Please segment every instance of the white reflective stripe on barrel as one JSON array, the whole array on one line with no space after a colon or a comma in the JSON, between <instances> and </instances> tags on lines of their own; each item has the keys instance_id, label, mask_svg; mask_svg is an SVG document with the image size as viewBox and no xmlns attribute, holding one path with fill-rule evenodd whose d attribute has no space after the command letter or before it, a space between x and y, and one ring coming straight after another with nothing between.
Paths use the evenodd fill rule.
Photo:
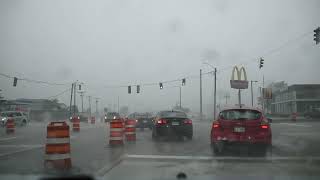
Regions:
<instances>
[{"instance_id":1,"label":"white reflective stripe on barrel","mask_svg":"<svg viewBox=\"0 0 320 180\"><path fill-rule=\"evenodd\" d=\"M47 138L47 139L46 143L49 144L59 144L66 143L70 143L70 138Z\"/></svg>"},{"instance_id":2,"label":"white reflective stripe on barrel","mask_svg":"<svg viewBox=\"0 0 320 180\"><path fill-rule=\"evenodd\" d=\"M109 140L123 140L123 137L110 137Z\"/></svg>"},{"instance_id":3,"label":"white reflective stripe on barrel","mask_svg":"<svg viewBox=\"0 0 320 180\"><path fill-rule=\"evenodd\" d=\"M110 128L111 133L112 132L116 132L123 131L123 129L121 128Z\"/></svg>"},{"instance_id":4,"label":"white reflective stripe on barrel","mask_svg":"<svg viewBox=\"0 0 320 180\"><path fill-rule=\"evenodd\" d=\"M127 125L124 127L135 127L135 125Z\"/></svg>"},{"instance_id":5,"label":"white reflective stripe on barrel","mask_svg":"<svg viewBox=\"0 0 320 180\"><path fill-rule=\"evenodd\" d=\"M46 154L45 156L45 160L58 160L67 159L71 158L71 156L68 152L68 154Z\"/></svg>"},{"instance_id":6,"label":"white reflective stripe on barrel","mask_svg":"<svg viewBox=\"0 0 320 180\"><path fill-rule=\"evenodd\" d=\"M134 132L125 132L126 135L137 134Z\"/></svg>"}]
</instances>

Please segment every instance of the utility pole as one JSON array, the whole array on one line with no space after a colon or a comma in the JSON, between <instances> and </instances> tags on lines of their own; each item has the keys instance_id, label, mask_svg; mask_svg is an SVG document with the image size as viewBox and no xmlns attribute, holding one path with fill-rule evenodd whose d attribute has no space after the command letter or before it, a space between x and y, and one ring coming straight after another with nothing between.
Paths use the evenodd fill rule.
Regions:
<instances>
[{"instance_id":1,"label":"utility pole","mask_svg":"<svg viewBox=\"0 0 320 180\"><path fill-rule=\"evenodd\" d=\"M263 77L263 82L262 95L262 102L263 102L262 104L263 114L265 110L265 106L264 95L264 91L263 93L264 89L264 74Z\"/></svg>"},{"instance_id":2,"label":"utility pole","mask_svg":"<svg viewBox=\"0 0 320 180\"><path fill-rule=\"evenodd\" d=\"M118 113L120 113L120 109L119 100L119 95L118 97Z\"/></svg>"},{"instance_id":3,"label":"utility pole","mask_svg":"<svg viewBox=\"0 0 320 180\"><path fill-rule=\"evenodd\" d=\"M84 110L83 103L84 91L80 91L82 92L78 92L80 93L81 100L81 104L82 110L81 108L83 114L83 108Z\"/></svg>"},{"instance_id":4,"label":"utility pole","mask_svg":"<svg viewBox=\"0 0 320 180\"><path fill-rule=\"evenodd\" d=\"M203 117L202 106L202 71L200 68L200 119L201 121Z\"/></svg>"},{"instance_id":5,"label":"utility pole","mask_svg":"<svg viewBox=\"0 0 320 180\"><path fill-rule=\"evenodd\" d=\"M214 120L216 116L216 74L217 70L218 69L214 68Z\"/></svg>"},{"instance_id":6,"label":"utility pole","mask_svg":"<svg viewBox=\"0 0 320 180\"><path fill-rule=\"evenodd\" d=\"M89 104L89 116L91 120L91 96L88 96Z\"/></svg>"},{"instance_id":7,"label":"utility pole","mask_svg":"<svg viewBox=\"0 0 320 180\"><path fill-rule=\"evenodd\" d=\"M224 104L228 104L228 99L231 97L227 94L224 96L226 100L226 103Z\"/></svg>"},{"instance_id":8,"label":"utility pole","mask_svg":"<svg viewBox=\"0 0 320 180\"><path fill-rule=\"evenodd\" d=\"M72 103L73 93L73 89L74 85L73 87L74 84L72 83L71 91L70 104L70 110L69 115L71 118L72 110Z\"/></svg>"},{"instance_id":9,"label":"utility pole","mask_svg":"<svg viewBox=\"0 0 320 180\"><path fill-rule=\"evenodd\" d=\"M181 102L181 86L179 86L180 97L179 101L180 99L179 103L180 101L179 105L180 107L180 111L182 107Z\"/></svg>"},{"instance_id":10,"label":"utility pole","mask_svg":"<svg viewBox=\"0 0 320 180\"><path fill-rule=\"evenodd\" d=\"M240 109L242 107L241 102L241 89L239 89L238 92L238 96L239 100L238 98L239 104Z\"/></svg>"},{"instance_id":11,"label":"utility pole","mask_svg":"<svg viewBox=\"0 0 320 180\"><path fill-rule=\"evenodd\" d=\"M250 83L251 81L251 100L252 108L254 106L253 93L253 82L255 83L259 81L253 81L251 79Z\"/></svg>"},{"instance_id":12,"label":"utility pole","mask_svg":"<svg viewBox=\"0 0 320 180\"><path fill-rule=\"evenodd\" d=\"M100 98L96 98L96 115L98 115L98 99Z\"/></svg>"}]
</instances>

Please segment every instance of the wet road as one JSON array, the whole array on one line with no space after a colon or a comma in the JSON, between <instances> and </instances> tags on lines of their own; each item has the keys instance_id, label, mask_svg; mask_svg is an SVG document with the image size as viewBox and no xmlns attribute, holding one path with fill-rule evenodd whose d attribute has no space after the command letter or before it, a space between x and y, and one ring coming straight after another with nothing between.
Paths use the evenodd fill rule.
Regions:
<instances>
[{"instance_id":1,"label":"wet road","mask_svg":"<svg viewBox=\"0 0 320 180\"><path fill-rule=\"evenodd\" d=\"M176 141L178 140L154 142L151 137L151 130L147 129L143 131L137 129L137 141L134 143L127 143L122 147L110 147L108 144L109 126L103 123L89 124L85 123L81 123L81 131L78 133L71 133L71 152L73 168L70 172L90 174L107 177L123 173L124 168L128 172L147 171L154 166L157 167L175 167L168 170L169 174L179 170L179 168L190 172L194 171L197 173L217 172L211 168L214 167L221 170L241 164L234 170L242 173L259 172L269 168L276 173L285 170L292 172L314 173L320 176L320 122L302 122L278 121L274 120L272 124L273 138L273 144L265 157L257 157L249 154L241 149L237 149L232 151L224 157L216 157L212 152L210 148L209 135L211 126L209 122L204 122L194 121L194 136L193 140ZM31 123L25 127L17 127L16 132L10 135L6 135L4 127L0 129L0 174L41 174L46 173L44 166L44 147L46 140L46 123ZM242 164L250 162L250 168ZM155 174L163 172L158 170ZM240 167L247 167L245 170ZM275 163L280 163L280 165L275 165Z\"/></svg>"}]
</instances>

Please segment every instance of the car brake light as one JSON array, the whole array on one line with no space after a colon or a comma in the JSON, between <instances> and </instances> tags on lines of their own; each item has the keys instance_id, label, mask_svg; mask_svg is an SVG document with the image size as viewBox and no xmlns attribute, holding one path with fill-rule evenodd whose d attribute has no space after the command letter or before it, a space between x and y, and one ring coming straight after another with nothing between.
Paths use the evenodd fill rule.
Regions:
<instances>
[{"instance_id":1,"label":"car brake light","mask_svg":"<svg viewBox=\"0 0 320 180\"><path fill-rule=\"evenodd\" d=\"M219 128L220 126L221 125L217 122L213 122L213 123L212 127L215 128Z\"/></svg>"},{"instance_id":2,"label":"car brake light","mask_svg":"<svg viewBox=\"0 0 320 180\"><path fill-rule=\"evenodd\" d=\"M186 119L185 121L184 119L184 124L192 124L192 120L188 119Z\"/></svg>"},{"instance_id":3,"label":"car brake light","mask_svg":"<svg viewBox=\"0 0 320 180\"><path fill-rule=\"evenodd\" d=\"M166 124L167 122L167 120L163 119L159 119L158 121L157 119L157 124Z\"/></svg>"},{"instance_id":4,"label":"car brake light","mask_svg":"<svg viewBox=\"0 0 320 180\"><path fill-rule=\"evenodd\" d=\"M262 121L260 127L263 129L268 129L269 127L269 125L267 121Z\"/></svg>"}]
</instances>

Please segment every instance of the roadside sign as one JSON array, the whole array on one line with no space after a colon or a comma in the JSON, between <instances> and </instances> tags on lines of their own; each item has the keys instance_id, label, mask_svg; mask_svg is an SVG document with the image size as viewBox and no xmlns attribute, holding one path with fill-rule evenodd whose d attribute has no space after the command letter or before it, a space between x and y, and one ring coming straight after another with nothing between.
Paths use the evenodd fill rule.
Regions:
<instances>
[{"instance_id":1,"label":"roadside sign","mask_svg":"<svg viewBox=\"0 0 320 180\"><path fill-rule=\"evenodd\" d=\"M262 90L264 99L272 99L272 89L270 88L263 88Z\"/></svg>"}]
</instances>

